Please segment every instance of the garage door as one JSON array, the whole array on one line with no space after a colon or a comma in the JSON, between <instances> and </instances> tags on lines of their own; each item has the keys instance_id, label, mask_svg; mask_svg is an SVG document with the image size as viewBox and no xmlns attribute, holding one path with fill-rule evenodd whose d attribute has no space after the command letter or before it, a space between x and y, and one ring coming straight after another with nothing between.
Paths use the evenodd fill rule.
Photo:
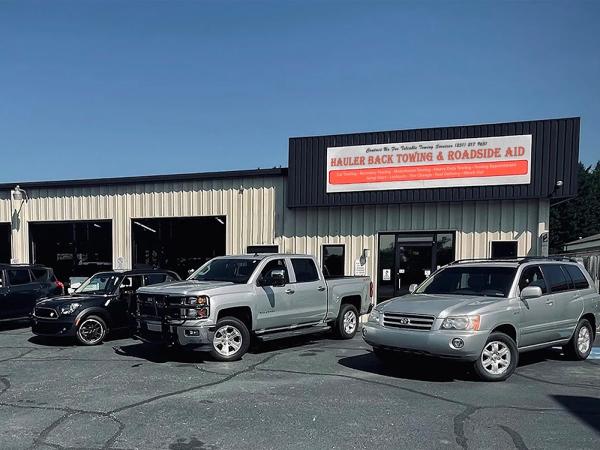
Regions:
<instances>
[{"instance_id":1,"label":"garage door","mask_svg":"<svg viewBox=\"0 0 600 450\"><path fill-rule=\"evenodd\" d=\"M11 230L10 223L0 223L0 263L10 263L11 255Z\"/></svg>"}]
</instances>

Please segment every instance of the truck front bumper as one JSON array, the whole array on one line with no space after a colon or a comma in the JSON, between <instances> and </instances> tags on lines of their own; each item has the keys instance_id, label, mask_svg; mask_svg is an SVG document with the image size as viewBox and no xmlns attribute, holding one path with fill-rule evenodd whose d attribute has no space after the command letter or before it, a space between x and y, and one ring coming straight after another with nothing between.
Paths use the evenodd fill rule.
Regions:
<instances>
[{"instance_id":1,"label":"truck front bumper","mask_svg":"<svg viewBox=\"0 0 600 450\"><path fill-rule=\"evenodd\" d=\"M138 319L135 336L144 342L169 346L181 347L187 350L200 351L206 351L211 349L214 332L214 324L205 321L193 320L179 321L176 323L162 322L155 320L143 320Z\"/></svg>"},{"instance_id":2,"label":"truck front bumper","mask_svg":"<svg viewBox=\"0 0 600 450\"><path fill-rule=\"evenodd\" d=\"M474 361L478 359L485 345L488 335L486 331L474 332L467 332L440 330L422 331L395 329L388 328L372 322L368 322L363 325L362 333L364 341L374 347L392 350L467 361ZM453 345L454 339L460 339L461 347Z\"/></svg>"}]
</instances>

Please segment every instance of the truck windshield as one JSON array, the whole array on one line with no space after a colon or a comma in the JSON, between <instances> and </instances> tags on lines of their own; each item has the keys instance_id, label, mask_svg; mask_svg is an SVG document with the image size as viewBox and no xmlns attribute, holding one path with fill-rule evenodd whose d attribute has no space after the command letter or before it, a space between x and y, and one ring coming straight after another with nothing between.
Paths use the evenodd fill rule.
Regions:
<instances>
[{"instance_id":1,"label":"truck windshield","mask_svg":"<svg viewBox=\"0 0 600 450\"><path fill-rule=\"evenodd\" d=\"M83 293L88 294L110 294L114 293L119 283L121 276L114 273L99 273L87 279L75 292L75 294Z\"/></svg>"},{"instance_id":2,"label":"truck windshield","mask_svg":"<svg viewBox=\"0 0 600 450\"><path fill-rule=\"evenodd\" d=\"M260 259L236 258L218 258L208 262L201 267L188 278L189 280L206 281L222 281L240 284L247 283L254 270L260 261Z\"/></svg>"},{"instance_id":3,"label":"truck windshield","mask_svg":"<svg viewBox=\"0 0 600 450\"><path fill-rule=\"evenodd\" d=\"M465 267L456 266L445 268L435 274L424 282L415 292L417 294L443 294L477 296L507 297L516 273L517 268L509 267Z\"/></svg>"}]
</instances>

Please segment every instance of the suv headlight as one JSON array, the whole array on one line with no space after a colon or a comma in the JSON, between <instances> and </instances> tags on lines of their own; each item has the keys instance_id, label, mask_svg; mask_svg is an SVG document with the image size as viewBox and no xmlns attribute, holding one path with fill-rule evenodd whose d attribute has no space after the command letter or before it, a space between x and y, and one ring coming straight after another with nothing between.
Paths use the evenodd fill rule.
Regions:
<instances>
[{"instance_id":1,"label":"suv headlight","mask_svg":"<svg viewBox=\"0 0 600 450\"><path fill-rule=\"evenodd\" d=\"M69 315L76 311L81 305L78 303L70 303L68 304L60 307L60 314L63 315Z\"/></svg>"},{"instance_id":2,"label":"suv headlight","mask_svg":"<svg viewBox=\"0 0 600 450\"><path fill-rule=\"evenodd\" d=\"M193 297L186 297L184 300L184 304L186 307L184 314L186 318L195 319L204 319L209 317L210 311L210 300L208 296L195 296Z\"/></svg>"},{"instance_id":3,"label":"suv headlight","mask_svg":"<svg viewBox=\"0 0 600 450\"><path fill-rule=\"evenodd\" d=\"M480 315L474 315L472 316L459 316L449 317L445 318L442 323L441 328L447 330L459 330L468 331L470 330L475 331L479 330L480 326Z\"/></svg>"},{"instance_id":4,"label":"suv headlight","mask_svg":"<svg viewBox=\"0 0 600 450\"><path fill-rule=\"evenodd\" d=\"M373 309L369 315L368 320L370 322L375 322L379 323L381 315L381 313L379 310L375 309Z\"/></svg>"}]
</instances>

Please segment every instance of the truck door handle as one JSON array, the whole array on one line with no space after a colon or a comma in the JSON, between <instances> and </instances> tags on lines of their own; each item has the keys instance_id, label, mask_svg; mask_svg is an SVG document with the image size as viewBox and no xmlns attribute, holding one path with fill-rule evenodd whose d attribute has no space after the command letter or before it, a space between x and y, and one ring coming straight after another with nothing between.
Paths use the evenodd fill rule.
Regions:
<instances>
[{"instance_id":1,"label":"truck door handle","mask_svg":"<svg viewBox=\"0 0 600 450\"><path fill-rule=\"evenodd\" d=\"M553 301L551 300L547 300L546 303L547 305L551 306L553 305Z\"/></svg>"},{"instance_id":2,"label":"truck door handle","mask_svg":"<svg viewBox=\"0 0 600 450\"><path fill-rule=\"evenodd\" d=\"M318 289L318 291L323 292L321 291L325 291L325 287L323 286L319 286Z\"/></svg>"},{"instance_id":3,"label":"truck door handle","mask_svg":"<svg viewBox=\"0 0 600 450\"><path fill-rule=\"evenodd\" d=\"M286 294L291 295L295 293L296 292L292 289L287 289L285 292Z\"/></svg>"}]
</instances>

